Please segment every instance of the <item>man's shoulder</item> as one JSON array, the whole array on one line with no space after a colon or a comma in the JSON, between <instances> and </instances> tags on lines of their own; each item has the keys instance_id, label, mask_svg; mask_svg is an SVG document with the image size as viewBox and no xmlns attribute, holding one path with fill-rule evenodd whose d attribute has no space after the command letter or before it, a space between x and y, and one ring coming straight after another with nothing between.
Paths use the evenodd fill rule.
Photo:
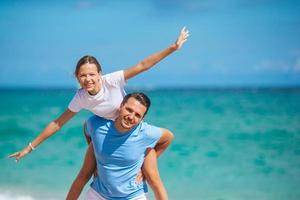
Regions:
<instances>
[{"instance_id":1,"label":"man's shoulder","mask_svg":"<svg viewBox=\"0 0 300 200\"><path fill-rule=\"evenodd\" d=\"M144 121L143 121L140 123L141 129L148 129L154 127L158 128L158 127L152 124L150 124Z\"/></svg>"},{"instance_id":2,"label":"man's shoulder","mask_svg":"<svg viewBox=\"0 0 300 200\"><path fill-rule=\"evenodd\" d=\"M161 132L161 128L147 123L148 122L141 122L140 125L139 131L145 134L146 135L160 134Z\"/></svg>"},{"instance_id":3,"label":"man's shoulder","mask_svg":"<svg viewBox=\"0 0 300 200\"><path fill-rule=\"evenodd\" d=\"M102 117L96 116L98 115L94 115L90 117L87 121L87 126L88 126L93 129L97 129L99 127L107 124L111 122L111 120L106 119Z\"/></svg>"},{"instance_id":4,"label":"man's shoulder","mask_svg":"<svg viewBox=\"0 0 300 200\"><path fill-rule=\"evenodd\" d=\"M138 136L141 139L138 141L146 147L149 148L154 148L155 144L158 142L162 135L162 129L159 127L152 125L149 124L145 122L142 122L138 128L137 126Z\"/></svg>"}]
</instances>

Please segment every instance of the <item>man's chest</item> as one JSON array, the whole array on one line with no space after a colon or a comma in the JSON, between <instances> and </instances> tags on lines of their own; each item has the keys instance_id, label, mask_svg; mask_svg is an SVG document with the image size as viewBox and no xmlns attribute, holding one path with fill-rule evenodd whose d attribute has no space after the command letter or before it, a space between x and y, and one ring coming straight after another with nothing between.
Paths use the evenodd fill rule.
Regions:
<instances>
[{"instance_id":1,"label":"man's chest","mask_svg":"<svg viewBox=\"0 0 300 200\"><path fill-rule=\"evenodd\" d=\"M97 160L103 164L126 166L131 165L137 162L144 157L144 152L145 154L146 148L143 144L143 137L134 136L122 137L105 135L101 134L97 134L93 139L94 148Z\"/></svg>"}]
</instances>

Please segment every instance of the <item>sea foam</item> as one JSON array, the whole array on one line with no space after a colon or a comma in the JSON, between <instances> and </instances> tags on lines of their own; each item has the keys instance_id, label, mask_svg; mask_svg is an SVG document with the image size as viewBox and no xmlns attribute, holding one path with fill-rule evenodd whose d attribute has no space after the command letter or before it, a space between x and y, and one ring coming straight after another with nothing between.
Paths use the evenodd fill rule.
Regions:
<instances>
[{"instance_id":1,"label":"sea foam","mask_svg":"<svg viewBox=\"0 0 300 200\"><path fill-rule=\"evenodd\" d=\"M12 194L8 192L0 194L0 200L35 200L34 198L28 195L23 195L19 194L15 195L17 194Z\"/></svg>"}]
</instances>

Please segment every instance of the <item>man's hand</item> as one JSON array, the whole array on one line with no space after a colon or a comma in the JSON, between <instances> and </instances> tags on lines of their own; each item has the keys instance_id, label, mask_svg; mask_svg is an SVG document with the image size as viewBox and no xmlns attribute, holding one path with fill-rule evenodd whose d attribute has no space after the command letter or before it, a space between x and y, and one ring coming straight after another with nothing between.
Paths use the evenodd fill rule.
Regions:
<instances>
[{"instance_id":1,"label":"man's hand","mask_svg":"<svg viewBox=\"0 0 300 200\"><path fill-rule=\"evenodd\" d=\"M139 184L143 181L145 180L143 179L145 179L142 171L140 170L137 175L136 178L136 183Z\"/></svg>"}]
</instances>

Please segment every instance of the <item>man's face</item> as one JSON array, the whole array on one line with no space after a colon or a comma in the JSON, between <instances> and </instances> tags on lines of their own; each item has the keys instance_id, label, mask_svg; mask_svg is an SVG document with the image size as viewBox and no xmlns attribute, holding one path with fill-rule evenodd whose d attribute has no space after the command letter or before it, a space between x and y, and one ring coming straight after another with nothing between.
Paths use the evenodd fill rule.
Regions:
<instances>
[{"instance_id":1,"label":"man's face","mask_svg":"<svg viewBox=\"0 0 300 200\"><path fill-rule=\"evenodd\" d=\"M118 127L124 131L128 131L141 122L147 109L146 106L143 105L138 101L134 98L133 97L129 98L125 104L121 105L118 120Z\"/></svg>"}]
</instances>

